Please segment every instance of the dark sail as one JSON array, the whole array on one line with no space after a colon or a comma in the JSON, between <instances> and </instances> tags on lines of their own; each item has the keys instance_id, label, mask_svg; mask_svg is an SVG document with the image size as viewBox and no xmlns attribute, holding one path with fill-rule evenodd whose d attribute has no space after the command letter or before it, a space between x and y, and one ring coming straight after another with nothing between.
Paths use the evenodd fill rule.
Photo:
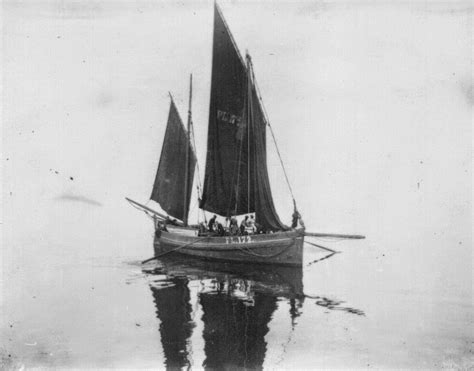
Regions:
<instances>
[{"instance_id":1,"label":"dark sail","mask_svg":"<svg viewBox=\"0 0 474 371\"><path fill-rule=\"evenodd\" d=\"M281 222L274 205L268 174L267 164L266 141L266 121L255 86L251 84L251 89L249 102L250 108L248 111L250 132L250 137L253 139L249 141L250 145L250 172L252 179L254 206L257 223L263 226L268 230L287 230L289 228Z\"/></svg>"},{"instance_id":2,"label":"dark sail","mask_svg":"<svg viewBox=\"0 0 474 371\"><path fill-rule=\"evenodd\" d=\"M159 203L162 208L170 215L181 220L186 221L188 216L196 158L193 150L189 142L186 131L173 101L171 101L167 127L163 143L160 160L151 196L150 198ZM188 173L186 177L186 163L188 163ZM190 159L186 162L187 152ZM188 192L185 199L185 190Z\"/></svg>"},{"instance_id":3,"label":"dark sail","mask_svg":"<svg viewBox=\"0 0 474 371\"><path fill-rule=\"evenodd\" d=\"M274 206L268 175L266 157L266 122L254 84L250 66L246 67L236 47L219 9L216 4L214 18L214 35L210 107L205 181L202 199L200 207L208 211L227 216L256 212L256 221L268 230L281 230L288 229L279 219Z\"/></svg>"},{"instance_id":4,"label":"dark sail","mask_svg":"<svg viewBox=\"0 0 474 371\"><path fill-rule=\"evenodd\" d=\"M247 153L246 140L241 139L247 138L246 125L243 118L247 86L247 74L245 65L238 51L235 46L231 35L216 4L215 6L211 89L206 170L202 200L200 205L203 209L223 215L236 214L241 214L254 211L248 209L247 166L243 172L241 162L246 162L246 158L238 158Z\"/></svg>"}]
</instances>

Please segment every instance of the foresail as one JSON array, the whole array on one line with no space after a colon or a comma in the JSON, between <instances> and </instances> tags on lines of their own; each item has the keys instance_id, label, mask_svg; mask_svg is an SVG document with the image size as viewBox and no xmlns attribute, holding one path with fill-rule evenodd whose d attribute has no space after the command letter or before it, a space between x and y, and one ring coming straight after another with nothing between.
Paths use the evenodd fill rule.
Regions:
<instances>
[{"instance_id":1,"label":"foresail","mask_svg":"<svg viewBox=\"0 0 474 371\"><path fill-rule=\"evenodd\" d=\"M187 220L191 195L194 173L196 162L196 157L188 139L187 134L173 100L172 99L170 106L169 116L159 163L152 192L150 199L159 203L163 210L173 217L182 220ZM187 177L186 175L186 163L189 164ZM187 151L189 154L189 162L186 161ZM185 190L187 193L185 198Z\"/></svg>"}]
</instances>

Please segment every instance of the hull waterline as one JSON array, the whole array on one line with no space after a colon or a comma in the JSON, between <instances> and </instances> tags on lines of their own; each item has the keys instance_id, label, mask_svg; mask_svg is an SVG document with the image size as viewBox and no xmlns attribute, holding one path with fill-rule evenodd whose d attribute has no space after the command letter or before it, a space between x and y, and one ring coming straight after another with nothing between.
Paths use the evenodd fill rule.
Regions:
<instances>
[{"instance_id":1,"label":"hull waterline","mask_svg":"<svg viewBox=\"0 0 474 371\"><path fill-rule=\"evenodd\" d=\"M294 266L302 266L303 256L304 230L292 230L292 231L264 234L237 236L208 237L206 236L200 237L182 233L162 231L159 237L155 235L154 246L155 256L170 252L186 255L208 260L212 260L245 263L272 264Z\"/></svg>"}]
</instances>

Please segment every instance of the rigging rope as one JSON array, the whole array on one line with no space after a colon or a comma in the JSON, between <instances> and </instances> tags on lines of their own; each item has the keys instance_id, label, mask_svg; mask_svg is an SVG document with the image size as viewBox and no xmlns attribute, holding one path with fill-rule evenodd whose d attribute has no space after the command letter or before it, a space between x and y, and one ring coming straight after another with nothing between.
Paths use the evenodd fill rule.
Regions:
<instances>
[{"instance_id":1,"label":"rigging rope","mask_svg":"<svg viewBox=\"0 0 474 371\"><path fill-rule=\"evenodd\" d=\"M272 136L280 162L291 196L296 210L296 202L290 182L282 159L276 139L266 110L263 101L258 84L255 78L254 79L254 84L256 88L257 94L261 104L267 125L270 129L270 132ZM252 74L253 72L253 68L252 69ZM252 64L250 65L253 67Z\"/></svg>"},{"instance_id":2,"label":"rigging rope","mask_svg":"<svg viewBox=\"0 0 474 371\"><path fill-rule=\"evenodd\" d=\"M315 260L307 264L306 266L311 266L311 265L327 259L328 259L337 253L338 252L333 252L335 253L330 253L327 255L321 258Z\"/></svg>"},{"instance_id":3,"label":"rigging rope","mask_svg":"<svg viewBox=\"0 0 474 371\"><path fill-rule=\"evenodd\" d=\"M154 215L150 215L150 213L142 208L139 207L130 202L129 202L132 207L136 208L138 210L142 211L149 217L154 220L156 218L161 219L165 220L164 219L159 217L160 216Z\"/></svg>"}]
</instances>

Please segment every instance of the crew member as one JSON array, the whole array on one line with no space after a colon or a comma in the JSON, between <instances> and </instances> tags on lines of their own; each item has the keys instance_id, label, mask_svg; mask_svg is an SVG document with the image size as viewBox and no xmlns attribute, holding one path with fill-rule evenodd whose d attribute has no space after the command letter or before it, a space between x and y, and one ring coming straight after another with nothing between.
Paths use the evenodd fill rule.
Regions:
<instances>
[{"instance_id":1,"label":"crew member","mask_svg":"<svg viewBox=\"0 0 474 371\"><path fill-rule=\"evenodd\" d=\"M229 226L230 234L233 235L237 235L238 233L239 228L237 218L234 216L233 215L230 219L230 228Z\"/></svg>"},{"instance_id":2,"label":"crew member","mask_svg":"<svg viewBox=\"0 0 474 371\"><path fill-rule=\"evenodd\" d=\"M256 232L256 228L254 216L252 215L251 215L247 223L247 227L251 229L252 233L254 233Z\"/></svg>"},{"instance_id":3,"label":"crew member","mask_svg":"<svg viewBox=\"0 0 474 371\"><path fill-rule=\"evenodd\" d=\"M219 236L225 236L225 230L222 224L218 222L217 223L217 231Z\"/></svg>"},{"instance_id":4,"label":"crew member","mask_svg":"<svg viewBox=\"0 0 474 371\"><path fill-rule=\"evenodd\" d=\"M217 215L215 215L209 220L208 225L208 227L210 232L214 232L216 227L216 221Z\"/></svg>"},{"instance_id":5,"label":"crew member","mask_svg":"<svg viewBox=\"0 0 474 371\"><path fill-rule=\"evenodd\" d=\"M305 227L301 215L298 211L296 207L296 204L294 204L294 212L292 216L292 221L291 228L296 228L299 221L300 226L304 228Z\"/></svg>"},{"instance_id":6,"label":"crew member","mask_svg":"<svg viewBox=\"0 0 474 371\"><path fill-rule=\"evenodd\" d=\"M248 219L248 215L246 215L244 221L243 219L240 225L240 233L241 235L245 235L246 233L245 229L246 229Z\"/></svg>"}]
</instances>

